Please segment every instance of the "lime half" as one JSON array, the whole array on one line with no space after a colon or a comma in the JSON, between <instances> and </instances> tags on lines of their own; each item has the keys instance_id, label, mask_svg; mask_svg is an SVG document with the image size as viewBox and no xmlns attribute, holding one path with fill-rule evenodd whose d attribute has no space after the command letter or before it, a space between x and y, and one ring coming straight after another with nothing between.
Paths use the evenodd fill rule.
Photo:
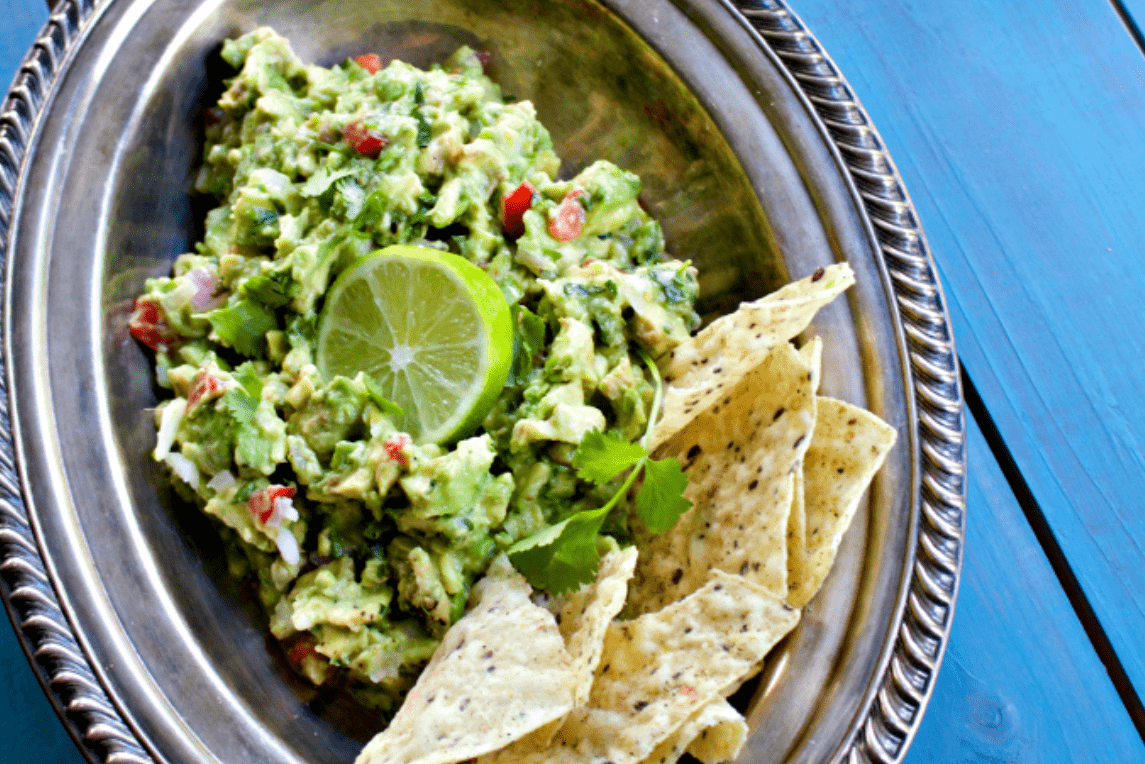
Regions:
<instances>
[{"instance_id":1,"label":"lime half","mask_svg":"<svg viewBox=\"0 0 1145 764\"><path fill-rule=\"evenodd\" d=\"M326 297L318 336L316 364L327 381L338 375L352 378L359 372L367 372L379 386L383 395L401 407L405 415L398 425L418 443L445 442L462 437L475 429L496 401L506 381L512 358L512 327L509 308L499 287L487 273L458 255L420 247L397 245L385 248L353 265L337 278Z\"/></svg>"}]
</instances>

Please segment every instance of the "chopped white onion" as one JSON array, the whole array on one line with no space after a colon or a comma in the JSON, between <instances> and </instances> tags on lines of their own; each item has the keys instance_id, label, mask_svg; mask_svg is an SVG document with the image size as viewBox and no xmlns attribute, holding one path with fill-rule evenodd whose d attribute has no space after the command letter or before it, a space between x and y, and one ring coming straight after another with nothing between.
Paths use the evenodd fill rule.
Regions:
<instances>
[{"instance_id":1,"label":"chopped white onion","mask_svg":"<svg viewBox=\"0 0 1145 764\"><path fill-rule=\"evenodd\" d=\"M288 528L282 527L279 531L276 538L276 543L283 560L290 565L297 565L300 561L300 556L298 544L294 536Z\"/></svg>"},{"instance_id":2,"label":"chopped white onion","mask_svg":"<svg viewBox=\"0 0 1145 764\"><path fill-rule=\"evenodd\" d=\"M294 507L292 499L288 497L279 496L274 498L271 507L271 512L265 521L265 525L272 528L281 526L284 521L294 521L299 519L299 513Z\"/></svg>"},{"instance_id":3,"label":"chopped white onion","mask_svg":"<svg viewBox=\"0 0 1145 764\"><path fill-rule=\"evenodd\" d=\"M400 669L404 663L403 657L400 652L395 651L384 655L372 668L369 675L371 681L376 683L380 682L384 679L389 679L398 678Z\"/></svg>"},{"instance_id":4,"label":"chopped white onion","mask_svg":"<svg viewBox=\"0 0 1145 764\"><path fill-rule=\"evenodd\" d=\"M220 279L210 268L200 267L188 272L188 279L195 286L195 291L191 299L192 312L201 313L222 306L227 301L227 294L218 290Z\"/></svg>"},{"instance_id":5,"label":"chopped white onion","mask_svg":"<svg viewBox=\"0 0 1145 764\"><path fill-rule=\"evenodd\" d=\"M169 452L165 455L164 460L176 475L193 488L198 489L199 483L199 473L197 468L194 463L180 453L176 452Z\"/></svg>"},{"instance_id":6,"label":"chopped white onion","mask_svg":"<svg viewBox=\"0 0 1145 764\"><path fill-rule=\"evenodd\" d=\"M153 458L157 460L163 460L168 454L175 441L178 428L185 413L187 403L186 399L180 397L170 401L162 411Z\"/></svg>"},{"instance_id":7,"label":"chopped white onion","mask_svg":"<svg viewBox=\"0 0 1145 764\"><path fill-rule=\"evenodd\" d=\"M232 473L227 470L222 470L211 478L211 480L207 483L207 487L217 492L221 492L234 485L236 480Z\"/></svg>"},{"instance_id":8,"label":"chopped white onion","mask_svg":"<svg viewBox=\"0 0 1145 764\"><path fill-rule=\"evenodd\" d=\"M274 500L274 515L278 518L279 522L288 521L295 521L299 519L299 514L293 503L293 499L286 497L276 497Z\"/></svg>"}]
</instances>

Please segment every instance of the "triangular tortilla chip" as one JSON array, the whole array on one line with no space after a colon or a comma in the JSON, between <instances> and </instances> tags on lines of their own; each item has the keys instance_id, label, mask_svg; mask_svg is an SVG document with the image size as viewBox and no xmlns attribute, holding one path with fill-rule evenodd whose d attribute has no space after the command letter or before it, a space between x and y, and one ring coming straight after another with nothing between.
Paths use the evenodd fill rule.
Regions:
<instances>
[{"instance_id":1,"label":"triangular tortilla chip","mask_svg":"<svg viewBox=\"0 0 1145 764\"><path fill-rule=\"evenodd\" d=\"M749 731L746 721L740 713L725 700L711 703L696 718L696 727L698 731L685 751L704 764L715 764L733 759L741 752Z\"/></svg>"},{"instance_id":2,"label":"triangular tortilla chip","mask_svg":"<svg viewBox=\"0 0 1145 764\"><path fill-rule=\"evenodd\" d=\"M738 311L715 320L696 335L675 348L661 364L666 385L662 418L653 431L649 450L655 450L700 414L710 409L731 389L750 372L771 349L794 338L808 326L817 311L854 283L854 274L846 263L828 266L812 276L790 284L754 302L741 304Z\"/></svg>"},{"instance_id":3,"label":"triangular tortilla chip","mask_svg":"<svg viewBox=\"0 0 1145 764\"><path fill-rule=\"evenodd\" d=\"M788 522L787 546L788 552L788 576L789 586L793 577L792 570L796 560L805 554L806 534L806 518L804 502L803 467L802 460L794 472L792 504ZM820 337L814 337L799 350L800 358L811 368L812 378L812 392L817 394L821 373L823 343Z\"/></svg>"},{"instance_id":4,"label":"triangular tortilla chip","mask_svg":"<svg viewBox=\"0 0 1145 764\"><path fill-rule=\"evenodd\" d=\"M818 397L818 421L803 465L806 523L804 547L793 551L790 572L788 603L795 607L803 607L821 587L834 561L841 541L871 480L883 463L896 438L895 430L875 415L859 407L827 397Z\"/></svg>"},{"instance_id":5,"label":"triangular tortilla chip","mask_svg":"<svg viewBox=\"0 0 1145 764\"><path fill-rule=\"evenodd\" d=\"M694 503L670 532L654 537L634 522L634 539L642 551L629 593L629 613L636 614L654 611L692 592L706 581L712 568L744 576L782 599L787 594L787 535L794 490L794 475L810 442L815 419L814 375L791 344L784 343L772 350L762 363L714 405L663 446L662 453L679 459L690 480L684 496Z\"/></svg>"},{"instance_id":6,"label":"triangular tortilla chip","mask_svg":"<svg viewBox=\"0 0 1145 764\"><path fill-rule=\"evenodd\" d=\"M574 668L580 678L575 693L575 702L578 707L587 702L595 670L600 662L605 636L612 620L624 608L628 583L633 574L637 559L637 548L633 546L608 554L602 558L596 582L570 594L558 614L558 623Z\"/></svg>"},{"instance_id":7,"label":"triangular tortilla chip","mask_svg":"<svg viewBox=\"0 0 1145 764\"><path fill-rule=\"evenodd\" d=\"M660 744L674 737L683 725L705 706L722 701L724 692L754 674L766 654L797 623L800 613L744 579L714 570L711 580L702 588L661 611L610 625L588 704L572 712L547 749L517 752L517 745L497 760L522 764L569 764L592 763L635 764L649 757Z\"/></svg>"},{"instance_id":8,"label":"triangular tortilla chip","mask_svg":"<svg viewBox=\"0 0 1145 764\"><path fill-rule=\"evenodd\" d=\"M451 764L494 751L567 713L573 706L573 697L578 678L552 613L530 602L532 589L503 556L495 561L474 591L475 607L452 626L388 728L370 740L358 757L355 764Z\"/></svg>"},{"instance_id":9,"label":"triangular tortilla chip","mask_svg":"<svg viewBox=\"0 0 1145 764\"><path fill-rule=\"evenodd\" d=\"M635 546L609 553L601 559L596 581L566 596L555 598L547 607L556 614L558 625L570 656L572 667L577 676L577 684L574 690L574 707L587 703L595 671L600 661L605 635L611 622L625 605L628 581L632 576L637 558L637 550ZM545 725L514 743L505 752L507 758L545 748L565 720L561 717ZM480 760L481 764L494 760L500 754L493 754Z\"/></svg>"},{"instance_id":10,"label":"triangular tortilla chip","mask_svg":"<svg viewBox=\"0 0 1145 764\"><path fill-rule=\"evenodd\" d=\"M681 601L628 622L615 622L610 628L587 708L573 711L553 742L569 744L615 764L641 761L705 705L721 698L724 691L754 674L766 653L797 624L799 614L769 593L739 577L714 571L710 582Z\"/></svg>"},{"instance_id":11,"label":"triangular tortilla chip","mask_svg":"<svg viewBox=\"0 0 1145 764\"><path fill-rule=\"evenodd\" d=\"M705 764L714 764L732 759L739 753L747 736L748 728L742 715L725 700L719 699L701 708L681 726L675 734L664 741L646 758L642 764L673 764L686 752Z\"/></svg>"}]
</instances>

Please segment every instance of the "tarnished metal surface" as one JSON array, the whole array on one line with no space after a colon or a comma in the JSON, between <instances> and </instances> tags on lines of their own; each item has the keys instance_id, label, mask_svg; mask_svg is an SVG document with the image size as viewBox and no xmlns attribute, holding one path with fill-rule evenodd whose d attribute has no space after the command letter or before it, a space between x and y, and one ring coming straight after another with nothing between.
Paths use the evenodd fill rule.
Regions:
<instances>
[{"instance_id":1,"label":"tarnished metal surface","mask_svg":"<svg viewBox=\"0 0 1145 764\"><path fill-rule=\"evenodd\" d=\"M148 454L154 435L148 408L155 403L146 357L125 332L132 296L197 239L200 224L188 193L200 145L195 119L222 76L213 54L224 37L266 22L288 36L304 59L326 64L367 49L428 65L461 42L494 52L493 75L510 95L533 99L571 173L598 156L640 173L673 252L699 264L706 313L718 313L832 260L849 260L860 281L849 297L823 312L812 328L826 338L825 392L865 404L899 428L901 438L853 528L828 585L770 661L748 715L754 729L743 758L757 762L897 761L917 726L948 635L961 558L965 457L961 397L948 321L929 253L900 180L868 119L831 63L784 4L738 0L740 12L719 0L511 2L415 0L284 2L165 0L87 3L64 0L33 50L0 114L0 254L5 258L5 379L11 417L0 417L0 565L7 602L70 728L96 760L120 762L351 762L370 726L306 702L226 580L212 533L172 499Z\"/></svg>"}]
</instances>

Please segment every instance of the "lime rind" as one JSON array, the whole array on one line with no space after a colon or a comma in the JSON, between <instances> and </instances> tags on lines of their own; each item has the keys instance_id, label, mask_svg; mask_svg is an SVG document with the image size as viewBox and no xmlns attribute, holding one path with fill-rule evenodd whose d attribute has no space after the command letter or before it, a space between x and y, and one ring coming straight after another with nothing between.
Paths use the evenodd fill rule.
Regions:
<instances>
[{"instance_id":1,"label":"lime rind","mask_svg":"<svg viewBox=\"0 0 1145 764\"><path fill-rule=\"evenodd\" d=\"M328 293L321 320L316 358L320 374L328 380L338 375L353 377L359 372L368 372L385 395L405 410L403 425L417 442L452 442L475 430L496 401L506 382L512 357L512 326L509 309L501 290L488 274L460 256L420 247L396 245L365 258L340 275Z\"/></svg>"}]
</instances>

